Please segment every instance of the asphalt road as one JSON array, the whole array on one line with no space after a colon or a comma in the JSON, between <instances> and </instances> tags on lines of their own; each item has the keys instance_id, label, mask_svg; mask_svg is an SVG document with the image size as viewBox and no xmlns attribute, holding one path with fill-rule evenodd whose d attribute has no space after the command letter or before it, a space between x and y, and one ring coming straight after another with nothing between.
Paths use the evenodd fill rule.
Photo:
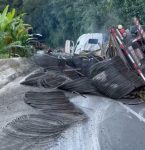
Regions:
<instances>
[{"instance_id":1,"label":"asphalt road","mask_svg":"<svg viewBox=\"0 0 145 150\"><path fill-rule=\"evenodd\" d=\"M81 108L88 116L89 120L83 123L77 124L65 131L54 146L50 148L44 147L34 148L34 150L94 150L145 150L145 104L135 105L125 105L120 102L106 98L94 96L88 96L84 97L76 95L71 96L71 101ZM23 114L36 113L36 111L30 107L26 105L23 101L23 95L25 91L36 90L40 91L42 89L36 88L32 88L23 86L18 83L24 78L18 78L18 79L6 85L4 88L0 89L0 135L2 132L2 130L5 125L10 122L17 117L23 115Z\"/></svg>"}]
</instances>

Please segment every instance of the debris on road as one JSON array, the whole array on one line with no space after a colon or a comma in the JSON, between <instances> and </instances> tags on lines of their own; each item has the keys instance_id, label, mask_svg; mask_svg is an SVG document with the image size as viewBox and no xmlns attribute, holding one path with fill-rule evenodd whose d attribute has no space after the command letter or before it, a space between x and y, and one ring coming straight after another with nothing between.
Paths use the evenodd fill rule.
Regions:
<instances>
[{"instance_id":1,"label":"debris on road","mask_svg":"<svg viewBox=\"0 0 145 150\"><path fill-rule=\"evenodd\" d=\"M140 37L135 40L131 35L130 39L131 32L128 32L120 25L111 29L110 41L106 56L99 56L91 52L83 52L78 55L74 54L75 55L70 54L51 52L48 54L38 53L33 59L40 70L27 77L21 84L29 86L48 89L48 92L37 91L29 91L25 93L24 98L25 103L36 110L38 114L32 114L21 116L7 125L4 129L5 136L3 138L0 143L3 149L15 148L19 146L25 149L27 149L33 146L47 144L51 147L51 142L48 144L48 140L52 141L60 136L62 132L75 123L83 121L87 119L87 115L79 108L74 105L65 94L64 92L68 92L80 94L88 94L101 96L112 98L115 100L136 99L144 100L145 87L145 63L144 50L142 49L143 43L139 41L144 39L144 33L137 21L138 33ZM134 42L138 46L134 47Z\"/></svg>"}]
</instances>

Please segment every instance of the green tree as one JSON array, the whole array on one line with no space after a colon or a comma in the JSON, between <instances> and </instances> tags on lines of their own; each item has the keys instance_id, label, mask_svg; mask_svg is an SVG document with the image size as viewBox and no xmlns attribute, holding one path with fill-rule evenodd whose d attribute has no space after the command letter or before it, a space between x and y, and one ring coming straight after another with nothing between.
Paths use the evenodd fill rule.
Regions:
<instances>
[{"instance_id":1,"label":"green tree","mask_svg":"<svg viewBox=\"0 0 145 150\"><path fill-rule=\"evenodd\" d=\"M132 16L137 16L141 19L144 24L145 20L145 0L76 0L72 1L68 0L34 0L24 0L23 7L24 12L29 13L26 17L27 22L33 25L35 31L43 34L46 40L49 45L54 47L63 46L66 39L75 40L83 33L92 32L106 32L112 25L122 24L126 26L130 25Z\"/></svg>"}]
</instances>

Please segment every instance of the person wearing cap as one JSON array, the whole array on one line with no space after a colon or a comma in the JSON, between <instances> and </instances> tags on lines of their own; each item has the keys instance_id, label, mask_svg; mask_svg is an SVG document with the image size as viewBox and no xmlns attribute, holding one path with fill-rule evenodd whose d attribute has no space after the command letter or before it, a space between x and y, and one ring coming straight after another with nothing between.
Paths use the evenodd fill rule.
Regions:
<instances>
[{"instance_id":1,"label":"person wearing cap","mask_svg":"<svg viewBox=\"0 0 145 150\"><path fill-rule=\"evenodd\" d=\"M123 27L122 25L118 25L118 29L122 36L125 37L126 37L126 31Z\"/></svg>"}]
</instances>

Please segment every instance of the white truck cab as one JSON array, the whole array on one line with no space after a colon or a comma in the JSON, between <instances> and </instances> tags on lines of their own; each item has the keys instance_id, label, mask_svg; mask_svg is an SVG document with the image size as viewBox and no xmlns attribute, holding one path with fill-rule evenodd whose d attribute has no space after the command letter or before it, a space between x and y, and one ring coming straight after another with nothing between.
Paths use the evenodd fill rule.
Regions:
<instances>
[{"instance_id":1,"label":"white truck cab","mask_svg":"<svg viewBox=\"0 0 145 150\"><path fill-rule=\"evenodd\" d=\"M65 49L67 50L65 50L68 54L70 48L70 53L73 54L79 54L84 51L96 51L97 55L101 55L101 51L103 43L103 34L101 33L86 33L88 34L84 34L79 37L75 46L71 46L68 41L68 39L66 43L67 43Z\"/></svg>"}]
</instances>

